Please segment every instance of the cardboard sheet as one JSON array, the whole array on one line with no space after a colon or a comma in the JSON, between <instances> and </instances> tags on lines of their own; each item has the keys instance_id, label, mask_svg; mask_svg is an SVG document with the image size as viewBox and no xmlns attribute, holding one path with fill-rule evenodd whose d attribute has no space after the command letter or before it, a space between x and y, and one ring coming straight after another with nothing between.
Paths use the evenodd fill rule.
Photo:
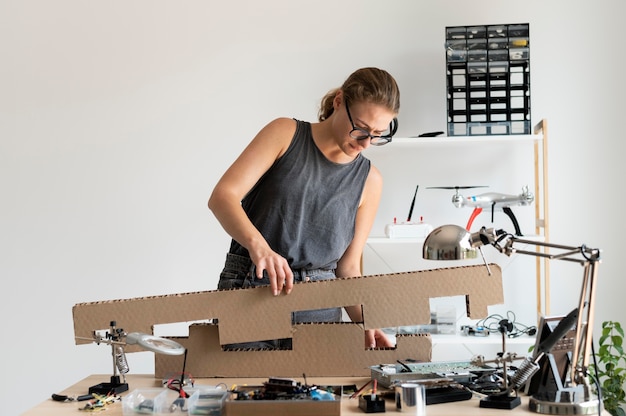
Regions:
<instances>
[{"instance_id":1,"label":"cardboard sheet","mask_svg":"<svg viewBox=\"0 0 626 416\"><path fill-rule=\"evenodd\" d=\"M220 325L195 325L190 328L189 339L176 339L189 349L187 370L198 377L211 376L290 376L302 374L348 376L369 374L368 365L408 358L430 361L430 337L418 337L412 340L399 339L395 350L372 350L363 348L363 329L429 324L430 320L429 298L462 295L466 296L467 316L477 320L488 315L488 306L503 303L501 268L492 263L490 276L482 265L358 277L296 284L291 294L274 297L268 287L188 293L76 304L73 309L76 344L88 343L93 331L108 329L112 320L127 332L151 333L154 325L217 319ZM362 305L364 324L315 324L291 325L291 311ZM293 337L293 351L221 351L220 344ZM160 356L156 359L158 375L182 366L181 359ZM250 355L250 360L241 358L242 354ZM304 358L318 355L320 359ZM218 360L225 365L215 365ZM137 351L128 347L127 352Z\"/></svg>"}]
</instances>

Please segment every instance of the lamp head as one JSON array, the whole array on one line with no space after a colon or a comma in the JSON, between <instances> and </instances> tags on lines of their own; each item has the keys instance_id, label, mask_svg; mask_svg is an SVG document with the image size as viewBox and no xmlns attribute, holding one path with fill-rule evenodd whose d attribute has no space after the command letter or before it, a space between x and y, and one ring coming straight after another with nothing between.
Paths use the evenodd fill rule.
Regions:
<instances>
[{"instance_id":1,"label":"lamp head","mask_svg":"<svg viewBox=\"0 0 626 416\"><path fill-rule=\"evenodd\" d=\"M423 258L430 260L456 260L473 259L477 257L477 248L472 245L471 234L464 228L460 226L452 224L447 224L436 228L428 235L423 245Z\"/></svg>"},{"instance_id":2,"label":"lamp head","mask_svg":"<svg viewBox=\"0 0 626 416\"><path fill-rule=\"evenodd\" d=\"M492 245L499 251L508 255L512 253L510 245L513 240L513 236L502 230L496 230L489 228L482 227L478 232L471 233L464 228L454 224L448 224L435 228L427 237L423 245L423 258L430 260L461 260L477 258L482 246L487 245Z\"/></svg>"}]
</instances>

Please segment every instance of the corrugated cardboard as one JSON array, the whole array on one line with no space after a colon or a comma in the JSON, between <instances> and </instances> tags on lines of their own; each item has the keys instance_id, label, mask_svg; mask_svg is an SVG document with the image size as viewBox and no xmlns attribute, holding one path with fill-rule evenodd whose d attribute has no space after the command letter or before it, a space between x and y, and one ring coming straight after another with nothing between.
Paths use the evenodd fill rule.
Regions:
<instances>
[{"instance_id":1,"label":"corrugated cardboard","mask_svg":"<svg viewBox=\"0 0 626 416\"><path fill-rule=\"evenodd\" d=\"M299 377L305 374L312 377L337 376L366 376L371 373L370 366L380 363L394 362L398 359L413 359L421 361L430 361L432 348L431 339L428 334L418 335L404 335L396 338L397 344L395 349L365 349L363 329L358 323L337 323L333 324L294 324L293 350L229 351L223 351L219 343L218 326L209 324L198 324L190 326L189 338L172 338L188 349L186 370L196 377ZM155 376L161 378L169 374L181 373L183 363L183 357L155 354Z\"/></svg>"},{"instance_id":2,"label":"corrugated cardboard","mask_svg":"<svg viewBox=\"0 0 626 416\"><path fill-rule=\"evenodd\" d=\"M364 349L362 327L356 323L291 325L291 311L362 305L364 321L362 326L367 329L424 324L430 323L429 298L462 295L466 295L467 315L475 320L487 316L488 306L503 303L501 271L497 265L490 265L492 274L488 274L484 266L470 266L329 280L296 284L291 294L274 297L267 287L190 293L76 304L73 309L76 344L89 342L94 330L108 329L112 320L128 332L152 333L153 325L214 319L219 320L219 325L193 325L188 338L177 340L189 348L187 371L197 377L220 375L228 377L249 376L292 376L305 374L348 376L369 374L369 365L409 358L430 360L430 337L399 338L397 348L390 350ZM221 351L220 344L293 337L293 351ZM181 358L156 355L157 377L175 367L178 372L182 366Z\"/></svg>"}]
</instances>

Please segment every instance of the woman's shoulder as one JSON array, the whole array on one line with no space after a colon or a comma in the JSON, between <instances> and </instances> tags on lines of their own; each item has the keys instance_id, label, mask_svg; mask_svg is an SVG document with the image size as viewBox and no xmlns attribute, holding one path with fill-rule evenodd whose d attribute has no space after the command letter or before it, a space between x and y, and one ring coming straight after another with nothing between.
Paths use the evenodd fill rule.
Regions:
<instances>
[{"instance_id":1,"label":"woman's shoulder","mask_svg":"<svg viewBox=\"0 0 626 416\"><path fill-rule=\"evenodd\" d=\"M276 141L290 141L297 129L298 123L295 119L284 117L280 117L268 122L261 130L258 135L264 138Z\"/></svg>"},{"instance_id":2,"label":"woman's shoulder","mask_svg":"<svg viewBox=\"0 0 626 416\"><path fill-rule=\"evenodd\" d=\"M253 141L254 147L262 146L265 150L274 151L276 157L282 156L289 147L295 134L296 134L300 122L292 118L280 117L268 122L259 132Z\"/></svg>"},{"instance_id":3,"label":"woman's shoulder","mask_svg":"<svg viewBox=\"0 0 626 416\"><path fill-rule=\"evenodd\" d=\"M274 119L267 124L263 129L270 129L274 131L279 132L284 131L293 133L297 127L302 122L293 118L284 117L280 117Z\"/></svg>"}]
</instances>

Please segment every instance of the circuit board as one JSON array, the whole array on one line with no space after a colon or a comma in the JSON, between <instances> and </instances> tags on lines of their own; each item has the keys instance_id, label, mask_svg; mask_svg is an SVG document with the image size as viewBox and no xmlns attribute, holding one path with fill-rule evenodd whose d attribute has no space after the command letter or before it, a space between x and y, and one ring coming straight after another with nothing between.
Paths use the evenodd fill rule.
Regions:
<instances>
[{"instance_id":1,"label":"circuit board","mask_svg":"<svg viewBox=\"0 0 626 416\"><path fill-rule=\"evenodd\" d=\"M394 364L383 364L370 367L371 371L371 377L376 380L383 387L390 387L399 382L412 381L417 381L429 385L438 385L453 382L461 383L465 382L469 382L483 374L495 371L494 367L486 366L479 366L469 361L418 362L411 362L404 361Z\"/></svg>"}]
</instances>

